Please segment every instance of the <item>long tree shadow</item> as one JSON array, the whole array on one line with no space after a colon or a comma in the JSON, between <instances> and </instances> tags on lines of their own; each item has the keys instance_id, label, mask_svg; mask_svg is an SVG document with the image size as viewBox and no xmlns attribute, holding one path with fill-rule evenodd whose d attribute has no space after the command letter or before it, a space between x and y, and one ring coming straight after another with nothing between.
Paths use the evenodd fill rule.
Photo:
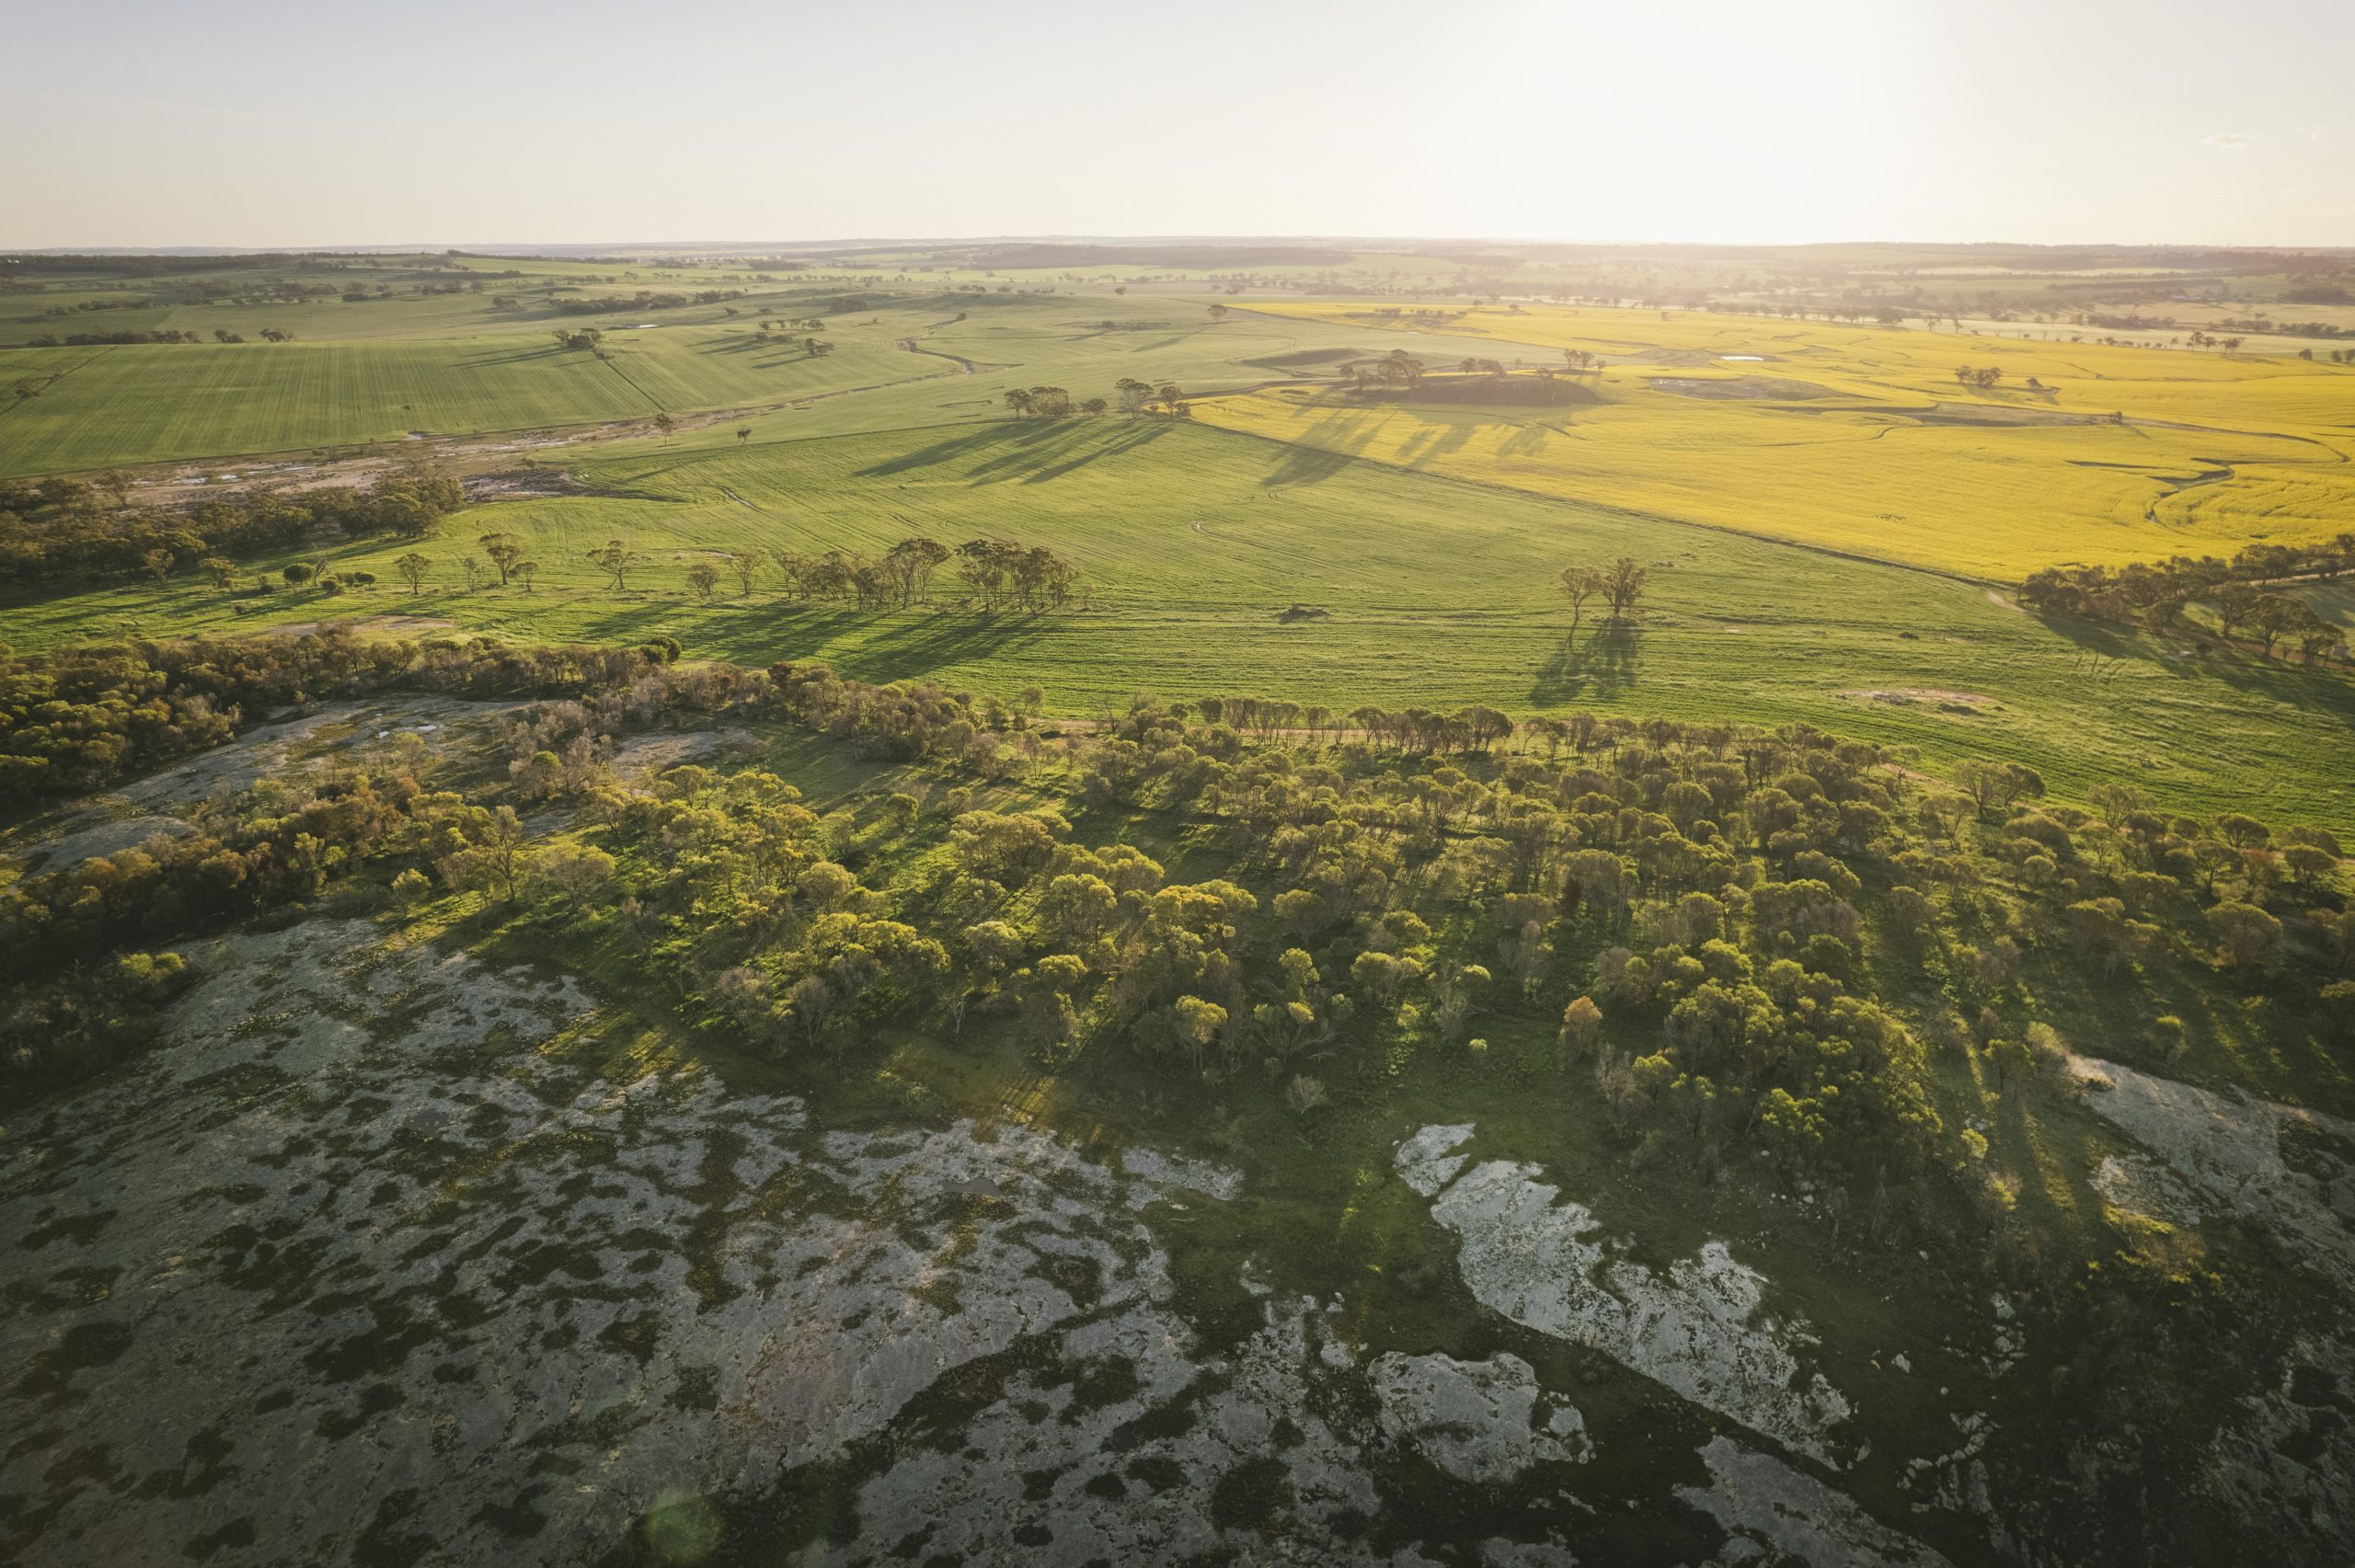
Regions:
<instances>
[{"instance_id":1,"label":"long tree shadow","mask_svg":"<svg viewBox=\"0 0 2355 1568\"><path fill-rule=\"evenodd\" d=\"M2145 634L2091 618L2031 612L2036 624L2093 657L2151 666L2185 683L2211 681L2241 692L2256 694L2355 727L2355 681L2335 671L2209 646L2206 639L2180 638L2200 648L2197 658L2173 658Z\"/></svg>"},{"instance_id":2,"label":"long tree shadow","mask_svg":"<svg viewBox=\"0 0 2355 1568\"><path fill-rule=\"evenodd\" d=\"M1292 444L1288 448L1283 457L1260 482L1262 489L1318 484L1334 477L1359 460L1350 452Z\"/></svg>"},{"instance_id":3,"label":"long tree shadow","mask_svg":"<svg viewBox=\"0 0 2355 1568\"><path fill-rule=\"evenodd\" d=\"M1624 622L1605 622L1586 631L1582 638L1576 631L1565 638L1541 667L1531 688L1531 702L1544 707L1581 699L1609 699L1633 687L1638 678L1640 660L1640 628Z\"/></svg>"},{"instance_id":4,"label":"long tree shadow","mask_svg":"<svg viewBox=\"0 0 2355 1568\"><path fill-rule=\"evenodd\" d=\"M1056 429L1052 423L1001 421L982 425L960 435L948 438L856 471L858 477L889 477L921 469L935 468L994 452L1026 449L1051 437Z\"/></svg>"},{"instance_id":5,"label":"long tree shadow","mask_svg":"<svg viewBox=\"0 0 2355 1568\"><path fill-rule=\"evenodd\" d=\"M1066 619L1047 612L963 612L894 617L874 626L869 634L839 656L845 674L884 681L922 678L944 668L984 658L1001 658L1019 654L1068 624Z\"/></svg>"},{"instance_id":6,"label":"long tree shadow","mask_svg":"<svg viewBox=\"0 0 2355 1568\"><path fill-rule=\"evenodd\" d=\"M576 350L552 346L524 349L488 349L456 362L460 368L477 369L490 366L536 361L575 354Z\"/></svg>"},{"instance_id":7,"label":"long tree shadow","mask_svg":"<svg viewBox=\"0 0 2355 1568\"><path fill-rule=\"evenodd\" d=\"M1104 458L1122 456L1161 439L1172 428L1166 423L1132 425L1108 440L1099 439L1093 447L1081 450L1063 461L1037 468L1020 476L1023 483L1034 484L1051 481Z\"/></svg>"},{"instance_id":8,"label":"long tree shadow","mask_svg":"<svg viewBox=\"0 0 2355 1568\"><path fill-rule=\"evenodd\" d=\"M860 477L885 477L920 468L936 468L968 464L963 477L974 486L1017 482L1047 483L1102 459L1123 456L1164 437L1170 428L1164 422L1077 420L1008 421L859 470Z\"/></svg>"}]
</instances>

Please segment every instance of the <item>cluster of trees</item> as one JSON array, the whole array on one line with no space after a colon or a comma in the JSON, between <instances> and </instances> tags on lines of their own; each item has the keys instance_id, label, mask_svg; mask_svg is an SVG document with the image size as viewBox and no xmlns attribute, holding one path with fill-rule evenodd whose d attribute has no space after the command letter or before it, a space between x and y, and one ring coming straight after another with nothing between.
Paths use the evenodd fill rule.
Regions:
<instances>
[{"instance_id":1,"label":"cluster of trees","mask_svg":"<svg viewBox=\"0 0 2355 1568\"><path fill-rule=\"evenodd\" d=\"M975 538L953 547L927 536L904 537L875 557L855 550L810 554L782 546L767 555L787 594L799 599L851 602L863 609L906 607L929 600L936 576L944 567L953 570L969 601L985 611L1012 607L1032 610L1063 608L1078 589L1084 578L1074 562L1048 548L1003 539ZM750 549L737 551L727 563L743 593L750 594L761 575L761 554Z\"/></svg>"},{"instance_id":2,"label":"cluster of trees","mask_svg":"<svg viewBox=\"0 0 2355 1568\"><path fill-rule=\"evenodd\" d=\"M1102 397L1075 401L1066 388L1050 385L1009 389L1004 395L1005 406L1018 418L1061 419L1079 415L1100 416L1109 411L1110 404ZM1132 415L1150 415L1180 419L1192 417L1184 392L1174 383L1154 384L1132 378L1123 378L1115 385L1121 412Z\"/></svg>"},{"instance_id":3,"label":"cluster of trees","mask_svg":"<svg viewBox=\"0 0 2355 1568\"><path fill-rule=\"evenodd\" d=\"M338 486L302 491L229 492L180 507L132 507L129 477L110 473L95 484L61 476L30 483L0 479L0 567L21 580L146 575L159 578L202 564L219 580L216 564L256 554L304 547L333 540L391 536L414 540L433 533L441 519L465 503L462 483L426 466L410 466L388 475L369 487Z\"/></svg>"},{"instance_id":4,"label":"cluster of trees","mask_svg":"<svg viewBox=\"0 0 2355 1568\"><path fill-rule=\"evenodd\" d=\"M83 645L43 655L0 658L0 803L13 805L95 788L217 745L268 715L313 702L410 688L466 696L575 697L603 690L628 691L639 681L676 679L667 667L678 648L511 648L479 641L462 644L363 639L340 626L312 635L249 638L207 638Z\"/></svg>"},{"instance_id":5,"label":"cluster of trees","mask_svg":"<svg viewBox=\"0 0 2355 1568\"><path fill-rule=\"evenodd\" d=\"M2328 339L2355 337L2355 328L2321 322L2275 322L2263 316L2246 319L2226 319L2219 323L2224 329L2247 333L2314 338Z\"/></svg>"},{"instance_id":6,"label":"cluster of trees","mask_svg":"<svg viewBox=\"0 0 2355 1568\"><path fill-rule=\"evenodd\" d=\"M642 289L631 295L563 297L551 294L550 304L557 315L585 315L638 314L698 304L718 303L742 297L742 290L708 290L689 293L659 293Z\"/></svg>"},{"instance_id":7,"label":"cluster of trees","mask_svg":"<svg viewBox=\"0 0 2355 1568\"><path fill-rule=\"evenodd\" d=\"M1999 366L1975 367L1964 364L1956 366L1955 376L1959 384L1984 390L1993 388L2003 381L2004 373Z\"/></svg>"},{"instance_id":8,"label":"cluster of trees","mask_svg":"<svg viewBox=\"0 0 2355 1568\"><path fill-rule=\"evenodd\" d=\"M1629 618L1639 601L1648 578L1648 568L1630 556L1622 555L1604 567L1575 564L1564 568L1557 578L1559 589L1572 608L1574 633L1581 620L1586 601L1599 598L1608 608L1614 623Z\"/></svg>"},{"instance_id":9,"label":"cluster of trees","mask_svg":"<svg viewBox=\"0 0 2355 1568\"><path fill-rule=\"evenodd\" d=\"M58 335L43 334L29 339L27 346L40 348L65 346L110 346L149 344L198 343L204 339L195 330L167 329L121 329Z\"/></svg>"},{"instance_id":10,"label":"cluster of trees","mask_svg":"<svg viewBox=\"0 0 2355 1568\"><path fill-rule=\"evenodd\" d=\"M786 329L805 334L801 341L805 353L811 358L822 358L833 352L834 344L813 336L815 332L824 328L823 320L812 317L782 322L762 321L753 336L755 342L769 343L778 332ZM787 340L791 340L787 332Z\"/></svg>"},{"instance_id":11,"label":"cluster of trees","mask_svg":"<svg viewBox=\"0 0 2355 1568\"><path fill-rule=\"evenodd\" d=\"M1181 389L1174 383L1162 383L1157 386L1134 378L1123 377L1115 385L1122 413L1154 415L1177 419L1191 418L1190 408Z\"/></svg>"},{"instance_id":12,"label":"cluster of trees","mask_svg":"<svg viewBox=\"0 0 2355 1568\"><path fill-rule=\"evenodd\" d=\"M1063 608L1081 590L1085 578L1074 562L1048 548L1003 539L976 538L954 547L925 535L902 538L877 555L852 549L810 553L786 546L765 549L748 545L687 565L684 573L688 590L708 603L731 578L742 598L775 578L787 596L804 601L848 603L863 610L904 608L930 601L938 572L952 569L968 603L989 612L1010 607L1036 611ZM648 557L624 539L615 538L586 554L617 590L626 590L630 573L647 565ZM523 558L524 545L515 535L484 535L502 586L517 577L528 587L536 564ZM468 561L470 589L480 564ZM407 558L396 565L408 576Z\"/></svg>"},{"instance_id":13,"label":"cluster of trees","mask_svg":"<svg viewBox=\"0 0 2355 1568\"><path fill-rule=\"evenodd\" d=\"M1419 383L1428 368L1425 361L1401 349L1394 349L1379 360L1369 361L1353 361L1345 368L1355 392L1364 393L1376 386L1386 392L1410 391Z\"/></svg>"},{"instance_id":14,"label":"cluster of trees","mask_svg":"<svg viewBox=\"0 0 2355 1568\"><path fill-rule=\"evenodd\" d=\"M2319 618L2303 600L2263 586L2306 576L2326 580L2355 567L2355 534L2339 534L2329 541L2303 545L2257 544L2246 548L2231 559L2176 556L2157 563L2138 563L2117 568L2096 567L2046 568L2031 575L2019 588L2021 602L2043 611L2096 617L2166 631L2179 627L2190 604L2203 601L2213 608L2222 635L2230 641L2250 633L2268 658L2283 646L2294 647L2308 662L2342 656L2345 630Z\"/></svg>"},{"instance_id":15,"label":"cluster of trees","mask_svg":"<svg viewBox=\"0 0 2355 1568\"><path fill-rule=\"evenodd\" d=\"M118 297L79 300L70 304L59 304L46 307L43 314L50 316L69 317L75 314L127 309L145 309L155 303L151 298L141 296Z\"/></svg>"},{"instance_id":16,"label":"cluster of trees","mask_svg":"<svg viewBox=\"0 0 2355 1568\"><path fill-rule=\"evenodd\" d=\"M1014 387L1004 394L1004 404L1017 418L1055 419L1069 418L1075 414L1101 415L1109 408L1107 400L1098 397L1076 404L1067 390L1060 386L1040 385L1026 389Z\"/></svg>"}]
</instances>

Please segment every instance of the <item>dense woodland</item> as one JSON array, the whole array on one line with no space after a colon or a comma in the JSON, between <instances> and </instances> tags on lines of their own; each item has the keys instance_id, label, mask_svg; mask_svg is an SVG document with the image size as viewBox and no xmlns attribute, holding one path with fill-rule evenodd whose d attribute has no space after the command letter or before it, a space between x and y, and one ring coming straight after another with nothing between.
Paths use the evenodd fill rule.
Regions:
<instances>
[{"instance_id":1,"label":"dense woodland","mask_svg":"<svg viewBox=\"0 0 2355 1568\"><path fill-rule=\"evenodd\" d=\"M809 665L672 667L660 650L520 649L323 635L90 648L8 663L1 736L12 798L97 785L219 742L269 711L392 688L546 699L517 722L510 774L459 795L426 787L420 756L278 782L202 809L192 834L21 881L0 895L0 945L19 979L316 895L335 876L427 877L511 897L592 848L621 867L616 885L676 981L766 1049L851 1048L879 1024L1004 1009L1050 1059L1084 1039L1115 1039L1195 1082L1265 1085L1314 1101L1331 1065L1392 1036L1464 1050L1490 1013L1557 1016L1563 1046L1648 1140L1706 1159L1762 1158L1891 1202L1995 1201L1976 1181L1974 1135L1940 1116L1929 1079L1939 1052L1982 1060L1998 1082L2053 1069L2060 1037L2021 1001L2028 968L2097 974L2115 997L2105 1050L2166 1064L2197 1030L2170 1003L2194 970L2262 1002L2281 1029L2342 1042L2355 1024L2355 941L2340 846L2320 829L2181 818L2127 785L2081 806L2045 801L2042 780L2014 762L1965 761L1945 782L1921 778L1887 751L1798 727L1773 732L1579 715L1518 726L1499 711L1336 713L1243 697L1139 706L1081 735L1041 736L1035 691L1010 704L918 684L875 688ZM937 846L875 885L782 778L684 767L643 786L619 785L603 762L612 736L633 727L715 713L786 718L860 752L936 768L941 794L893 796L899 829ZM1166 837L1212 833L1229 875L1182 886L1145 850L1090 845L1074 821L1142 814ZM523 834L514 810L566 799L601 827L560 854ZM1057 804L1011 812L971 806L974 792L1017 780ZM1880 976L1927 976L1938 997L1891 1009ZM20 1038L16 1071L71 1070Z\"/></svg>"},{"instance_id":2,"label":"dense woodland","mask_svg":"<svg viewBox=\"0 0 2355 1568\"><path fill-rule=\"evenodd\" d=\"M366 487L333 486L304 490L236 492L182 506L129 506L129 480L111 475L96 484L63 476L26 482L0 479L0 580L66 580L144 575L159 578L216 560L230 560L338 540L381 536L421 538L465 500L460 481L427 468L411 466Z\"/></svg>"}]
</instances>

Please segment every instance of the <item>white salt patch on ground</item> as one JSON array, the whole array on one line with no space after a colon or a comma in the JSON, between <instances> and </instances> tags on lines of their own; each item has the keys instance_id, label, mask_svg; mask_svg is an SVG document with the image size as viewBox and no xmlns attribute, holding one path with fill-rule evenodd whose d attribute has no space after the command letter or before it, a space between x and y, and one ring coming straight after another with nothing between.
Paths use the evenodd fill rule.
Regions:
<instances>
[{"instance_id":1,"label":"white salt patch on ground","mask_svg":"<svg viewBox=\"0 0 2355 1568\"><path fill-rule=\"evenodd\" d=\"M1539 1182L1537 1166L1488 1161L1439 1191L1432 1217L1460 1235L1459 1270L1476 1299L1508 1318L1545 1333L1596 1349L1696 1403L1734 1419L1802 1454L1831 1462L1830 1431L1849 1414L1849 1404L1820 1373L1805 1373L1785 1342L1790 1332L1761 1310L1764 1278L1734 1260L1723 1243L1711 1242L1662 1274L1640 1264L1611 1256L1592 1213L1575 1202L1557 1204L1558 1189ZM1413 1184L1442 1183L1461 1159L1436 1156L1464 1141L1469 1128L1425 1128L1398 1150L1401 1173Z\"/></svg>"},{"instance_id":2,"label":"white salt patch on ground","mask_svg":"<svg viewBox=\"0 0 2355 1568\"><path fill-rule=\"evenodd\" d=\"M1720 1435L1700 1451L1712 1477L1709 1487L1679 1486L1677 1495L1711 1517L1733 1538L1717 1560L1723 1563L1757 1562L1760 1559L1805 1564L1809 1568L1951 1568L1942 1554L1876 1521L1847 1496L1770 1456L1747 1449Z\"/></svg>"},{"instance_id":3,"label":"white salt patch on ground","mask_svg":"<svg viewBox=\"0 0 2355 1568\"><path fill-rule=\"evenodd\" d=\"M1582 1414L1566 1404L1552 1409L1541 1425L1538 1417L1541 1391L1532 1367L1516 1356L1502 1353L1484 1362L1460 1361L1442 1354L1410 1356L1394 1351L1375 1360L1369 1371L1382 1408L1381 1425L1389 1437L1417 1448L1437 1467L1462 1481L1482 1482L1514 1480L1536 1462L1582 1460L1588 1452Z\"/></svg>"},{"instance_id":4,"label":"white salt patch on ground","mask_svg":"<svg viewBox=\"0 0 2355 1568\"><path fill-rule=\"evenodd\" d=\"M2090 1108L2165 1162L2192 1200L2204 1211L2235 1215L2273 1229L2293 1242L2302 1260L2349 1293L2355 1289L2355 1166L2320 1145L2355 1150L2355 1122L2238 1094L2221 1094L2101 1060L2077 1057L2069 1064ZM2303 1138L2301 1170L2284 1156L2284 1136Z\"/></svg>"},{"instance_id":5,"label":"white salt patch on ground","mask_svg":"<svg viewBox=\"0 0 2355 1568\"><path fill-rule=\"evenodd\" d=\"M1449 1152L1470 1139L1476 1127L1470 1123L1448 1126L1425 1126L1400 1146L1395 1156L1396 1168L1412 1190L1426 1197L1435 1196L1467 1164L1469 1156Z\"/></svg>"},{"instance_id":6,"label":"white salt patch on ground","mask_svg":"<svg viewBox=\"0 0 2355 1568\"><path fill-rule=\"evenodd\" d=\"M1151 1150L1132 1148L1121 1154L1121 1168L1151 1187L1193 1193L1221 1201L1231 1201L1241 1191L1241 1173L1211 1162L1172 1155ZM1138 1194L1132 1196L1132 1207L1136 1206L1162 1194Z\"/></svg>"},{"instance_id":7,"label":"white salt patch on ground","mask_svg":"<svg viewBox=\"0 0 2355 1568\"><path fill-rule=\"evenodd\" d=\"M2109 1206L2178 1226L2194 1222L2202 1216L2198 1197L2165 1166L2142 1155L2105 1155L2091 1176L2091 1185Z\"/></svg>"}]
</instances>

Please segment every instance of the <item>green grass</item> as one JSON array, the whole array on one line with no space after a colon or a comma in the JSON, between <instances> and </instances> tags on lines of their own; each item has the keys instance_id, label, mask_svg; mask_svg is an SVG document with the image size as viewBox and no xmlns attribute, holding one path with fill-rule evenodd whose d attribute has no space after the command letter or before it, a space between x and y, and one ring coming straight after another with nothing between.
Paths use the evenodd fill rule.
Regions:
<instances>
[{"instance_id":1,"label":"green grass","mask_svg":"<svg viewBox=\"0 0 2355 1568\"><path fill-rule=\"evenodd\" d=\"M33 398L0 406L0 475L17 475L141 463L401 441L412 432L443 435L617 420L649 414L774 402L940 373L941 361L906 353L875 329L840 334L834 354L813 360L799 349L759 344L732 327L626 331L608 326L608 359L558 348L546 336L507 336L462 341L128 346L0 351L0 384L64 372Z\"/></svg>"},{"instance_id":2,"label":"green grass","mask_svg":"<svg viewBox=\"0 0 2355 1568\"><path fill-rule=\"evenodd\" d=\"M375 589L333 597L288 591L236 608L194 578L0 606L0 635L30 649L98 634L229 630L341 617L417 616L524 639L626 641L671 634L695 657L822 660L867 680L925 677L995 692L1040 683L1056 712L1079 715L1124 705L1132 695L1253 692L1338 706L1490 704L1519 715L1577 708L1771 725L1792 722L1920 749L1926 769L1971 754L2022 760L2073 796L2103 779L2142 784L2178 808L2355 828L2341 754L2355 689L2337 676L2178 646L2085 623L2042 622L1955 579L1694 527L1337 459L1213 429L1124 420L1005 423L789 439L835 400L756 420L751 443L724 429L612 447L574 472L613 494L497 504L456 514L421 551L436 562L432 590L414 599L397 587L391 562L410 546L385 541L333 552L337 565L376 572ZM876 547L919 530L952 542L987 532L1048 544L1078 559L1092 579L1088 604L1059 614L985 616L944 606L880 613L792 603L769 586L697 604L684 582L687 564L734 549ZM1575 637L1551 582L1563 563L1627 553L1654 564L1652 587L1636 624L1612 629L1591 610ZM463 592L456 563L492 528L522 532L542 567L535 588ZM649 559L615 593L583 553L620 535ZM1294 603L1325 610L1323 618L1284 619Z\"/></svg>"},{"instance_id":3,"label":"green grass","mask_svg":"<svg viewBox=\"0 0 2355 1568\"><path fill-rule=\"evenodd\" d=\"M107 311L45 325L57 331L226 327L248 342L0 349L0 391L27 383L38 396L0 400L0 477L300 452L316 448L602 422L671 411L771 407L819 398L792 412L795 433L904 428L994 417L1006 388L1053 383L1080 397L1110 397L1124 376L1200 391L1246 387L1288 372L1255 362L1307 349L1383 350L1381 332L1349 326L1241 315L1213 326L1200 301L930 294L879 301L867 313L827 315L835 288L804 287L793 295L766 292L732 303L628 315L561 318L544 309L492 314L479 296L402 298L365 304L305 306L327 318L287 345L252 340L262 325L304 321L296 311L270 306L203 306L157 313ZM764 314L822 315L833 354L813 361L798 348L752 338ZM549 335L557 325L603 329L609 359L557 349ZM1432 339L1441 352L1479 352L1478 340ZM640 280L658 291L707 282Z\"/></svg>"}]
</instances>

